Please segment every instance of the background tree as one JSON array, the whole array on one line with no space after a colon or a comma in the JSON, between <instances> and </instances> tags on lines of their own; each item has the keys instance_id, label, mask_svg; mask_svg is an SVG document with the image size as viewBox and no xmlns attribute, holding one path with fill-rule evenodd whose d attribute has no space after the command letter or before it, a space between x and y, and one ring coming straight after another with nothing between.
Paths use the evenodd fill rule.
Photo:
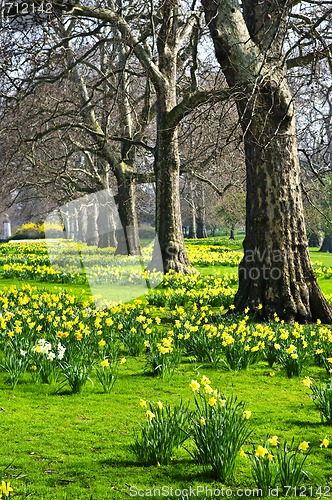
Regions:
<instances>
[{"instance_id":1,"label":"background tree","mask_svg":"<svg viewBox=\"0 0 332 500\"><path fill-rule=\"evenodd\" d=\"M228 191L224 196L217 208L217 213L223 225L230 229L230 238L234 240L234 234L236 226L240 226L244 227L245 223L245 192L243 191L233 189Z\"/></svg>"}]
</instances>

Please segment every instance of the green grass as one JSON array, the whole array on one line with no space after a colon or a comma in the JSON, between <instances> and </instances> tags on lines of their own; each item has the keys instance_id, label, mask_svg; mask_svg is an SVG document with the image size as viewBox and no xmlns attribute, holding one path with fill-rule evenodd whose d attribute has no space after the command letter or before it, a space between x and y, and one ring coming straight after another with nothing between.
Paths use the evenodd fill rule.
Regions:
<instances>
[{"instance_id":1,"label":"green grass","mask_svg":"<svg viewBox=\"0 0 332 500\"><path fill-rule=\"evenodd\" d=\"M331 430L322 424L306 389L299 379L287 379L282 371L270 378L267 366L263 363L239 373L216 371L192 364L180 366L170 383L144 375L144 363L140 360L130 359L122 369L112 394L102 394L98 385L87 385L81 395L54 394L50 387L31 384L27 376L13 391L6 389L2 376L0 384L2 390L1 405L1 465L3 469L7 466L6 475L14 487L17 498L60 499L86 499L103 500L128 498L131 486L144 489L166 485L176 488L201 485L209 487L221 486L211 475L193 462L189 454L184 449L177 452L171 465L166 467L142 467L136 460L130 449L133 437L144 417L144 411L138 404L140 398L151 400L177 401L180 395L185 399L193 399L189 384L192 378L197 378L204 373L211 378L212 385L229 395L233 392L246 402L246 407L252 411L251 421L254 431L251 440L256 445L262 443L267 434L276 434L282 439L290 440L294 435L296 441L307 440L317 448L320 442ZM326 484L331 473L332 449L321 450L311 456L309 469L315 474L315 484ZM232 487L243 486L252 487L247 460L239 458L235 482ZM322 375L318 368L309 370L311 374Z\"/></svg>"},{"instance_id":2,"label":"green grass","mask_svg":"<svg viewBox=\"0 0 332 500\"><path fill-rule=\"evenodd\" d=\"M212 386L229 395L233 393L246 403L246 408L252 411L251 424L254 431L246 448L263 443L267 434L278 435L281 440L309 441L314 449L307 462L308 468L313 475L307 486L329 485L332 494L332 448L320 450L320 440L327 436L332 440L332 429L322 423L306 388L301 381L306 374L321 380L326 376L324 370L311 365L300 378L288 379L283 370L271 370L263 361L245 371L235 373L196 364L183 363L176 370L173 378L167 382L145 374L145 360L127 357L127 364L120 366L118 378L111 393L105 395L95 378L85 386L81 394L71 394L65 389L57 394L55 386L34 384L30 375L26 374L14 390L10 390L4 373L0 373L0 420L1 424L0 445L0 478L11 482L16 499L61 500L105 500L130 498L131 487L143 490L165 486L182 489L201 485L213 489L221 486L210 473L194 463L189 453L184 448L176 452L170 465L166 467L141 467L131 451L130 446L144 419L144 410L138 405L140 398L153 401L177 402L180 396L185 400L194 400L188 383L204 374L210 377ZM30 281L31 285L51 291L70 290L75 296L83 298L90 293L89 288L81 285L63 285ZM249 470L249 461L239 458L234 482L230 487L254 487ZM202 275L236 273L238 268L227 266L198 267ZM310 250L311 259L332 267L332 255L321 254L316 250ZM319 281L325 293L332 293L332 279ZM0 287L23 284L19 281L0 279ZM127 287L122 287L115 292L123 294ZM156 496L152 498L177 498L170 495L161 497ZM211 498L202 494L192 498ZM136 498L151 498L151 496L136 495ZM192 446L189 442L186 447L191 450Z\"/></svg>"},{"instance_id":3,"label":"green grass","mask_svg":"<svg viewBox=\"0 0 332 500\"><path fill-rule=\"evenodd\" d=\"M313 248L315 249L309 249L310 256L311 260L313 263L317 262L321 262L324 266L331 267L332 265L332 254L328 253L321 253L318 248Z\"/></svg>"}]
</instances>

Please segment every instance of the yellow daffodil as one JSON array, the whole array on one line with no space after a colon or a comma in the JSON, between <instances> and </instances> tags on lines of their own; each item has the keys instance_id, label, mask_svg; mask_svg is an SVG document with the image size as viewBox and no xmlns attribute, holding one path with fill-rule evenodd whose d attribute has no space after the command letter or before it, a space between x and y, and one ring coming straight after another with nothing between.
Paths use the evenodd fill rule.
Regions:
<instances>
[{"instance_id":1,"label":"yellow daffodil","mask_svg":"<svg viewBox=\"0 0 332 500\"><path fill-rule=\"evenodd\" d=\"M189 385L192 389L194 392L199 390L200 386L200 384L196 381L198 380L192 380L190 384Z\"/></svg>"},{"instance_id":2,"label":"yellow daffodil","mask_svg":"<svg viewBox=\"0 0 332 500\"><path fill-rule=\"evenodd\" d=\"M11 491L12 493L13 489L10 485L10 482L1 481L0 491L0 495L2 493L6 496L8 497L10 493Z\"/></svg>"},{"instance_id":3,"label":"yellow daffodil","mask_svg":"<svg viewBox=\"0 0 332 500\"><path fill-rule=\"evenodd\" d=\"M108 367L109 366L109 362L108 359L105 359L101 361L100 364L100 365L104 367Z\"/></svg>"},{"instance_id":4,"label":"yellow daffodil","mask_svg":"<svg viewBox=\"0 0 332 500\"><path fill-rule=\"evenodd\" d=\"M325 447L326 449L329 445L329 440L325 437L322 441L320 445L321 448Z\"/></svg>"},{"instance_id":5,"label":"yellow daffodil","mask_svg":"<svg viewBox=\"0 0 332 500\"><path fill-rule=\"evenodd\" d=\"M250 410L244 410L243 415L245 419L249 419L251 417L252 413Z\"/></svg>"},{"instance_id":6,"label":"yellow daffodil","mask_svg":"<svg viewBox=\"0 0 332 500\"><path fill-rule=\"evenodd\" d=\"M139 405L143 408L145 408L147 406L147 402L145 400L141 399L140 400Z\"/></svg>"},{"instance_id":7,"label":"yellow daffodil","mask_svg":"<svg viewBox=\"0 0 332 500\"><path fill-rule=\"evenodd\" d=\"M299 450L306 451L309 447L310 446L309 442L305 441L304 441L300 443L298 447Z\"/></svg>"},{"instance_id":8,"label":"yellow daffodil","mask_svg":"<svg viewBox=\"0 0 332 500\"><path fill-rule=\"evenodd\" d=\"M210 406L214 406L215 405L217 401L215 397L211 397L208 402L208 403Z\"/></svg>"},{"instance_id":9,"label":"yellow daffodil","mask_svg":"<svg viewBox=\"0 0 332 500\"><path fill-rule=\"evenodd\" d=\"M303 383L306 387L310 387L313 382L313 381L310 377L306 376L303 380L302 383L303 381Z\"/></svg>"},{"instance_id":10,"label":"yellow daffodil","mask_svg":"<svg viewBox=\"0 0 332 500\"><path fill-rule=\"evenodd\" d=\"M246 456L246 454L242 448L239 453L241 457L241 458L245 458Z\"/></svg>"},{"instance_id":11,"label":"yellow daffodil","mask_svg":"<svg viewBox=\"0 0 332 500\"><path fill-rule=\"evenodd\" d=\"M264 457L268 452L268 450L262 446L260 445L259 445L256 450L255 453L256 456L260 457Z\"/></svg>"},{"instance_id":12,"label":"yellow daffodil","mask_svg":"<svg viewBox=\"0 0 332 500\"><path fill-rule=\"evenodd\" d=\"M155 415L152 411L148 410L147 409L146 415L149 421L151 421L155 416Z\"/></svg>"},{"instance_id":13,"label":"yellow daffodil","mask_svg":"<svg viewBox=\"0 0 332 500\"><path fill-rule=\"evenodd\" d=\"M204 375L203 375L201 380L201 384L205 386L205 385L209 385L211 383L209 379L209 378Z\"/></svg>"},{"instance_id":14,"label":"yellow daffodil","mask_svg":"<svg viewBox=\"0 0 332 500\"><path fill-rule=\"evenodd\" d=\"M273 446L277 446L278 442L278 436L275 435L273 436L272 437L268 439L268 442Z\"/></svg>"}]
</instances>

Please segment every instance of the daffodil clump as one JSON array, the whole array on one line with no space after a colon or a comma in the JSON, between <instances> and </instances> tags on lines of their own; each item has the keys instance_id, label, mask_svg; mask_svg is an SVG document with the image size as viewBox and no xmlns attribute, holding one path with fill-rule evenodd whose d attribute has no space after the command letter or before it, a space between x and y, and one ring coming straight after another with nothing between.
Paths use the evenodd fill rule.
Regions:
<instances>
[{"instance_id":1,"label":"daffodil clump","mask_svg":"<svg viewBox=\"0 0 332 500\"><path fill-rule=\"evenodd\" d=\"M291 490L300 486L309 477L309 473L304 467L305 463L310 452L310 443L306 441L302 441L296 446L293 438L289 446L286 441L281 445L279 437L275 435L266 439L265 444L254 447L252 452L246 453L241 449L241 457L249 457L252 469L252 473L256 487L262 490L264 496L268 496L271 489L278 487L279 491L287 495L287 487ZM329 443L328 438L323 438L321 446L327 447Z\"/></svg>"},{"instance_id":2,"label":"daffodil clump","mask_svg":"<svg viewBox=\"0 0 332 500\"><path fill-rule=\"evenodd\" d=\"M311 330L311 338L314 349L314 355L317 366L323 366L329 376L332 376L332 331L330 327L321 325L319 320L318 323L318 328Z\"/></svg>"},{"instance_id":3,"label":"daffodil clump","mask_svg":"<svg viewBox=\"0 0 332 500\"><path fill-rule=\"evenodd\" d=\"M159 340L158 336L152 337L145 342L146 350L147 366L149 367L153 375L159 375L165 380L169 380L172 376L176 367L180 364L182 355L181 351L174 343L174 332L170 330L167 336L163 337Z\"/></svg>"},{"instance_id":4,"label":"daffodil clump","mask_svg":"<svg viewBox=\"0 0 332 500\"><path fill-rule=\"evenodd\" d=\"M305 386L311 389L311 397L315 406L320 413L321 418L322 422L324 422L329 425L332 425L332 377L327 383L316 381L308 376L304 378L303 383Z\"/></svg>"},{"instance_id":5,"label":"daffodil clump","mask_svg":"<svg viewBox=\"0 0 332 500\"><path fill-rule=\"evenodd\" d=\"M150 285L154 286L162 281L162 274L158 272L151 272L145 271L140 257L132 256L115 256L114 249L101 249L94 247L90 247L86 244L65 240L60 240L56 242L32 242L14 243L1 247L0 252L0 262L3 266L2 278L17 278L21 280L33 280L57 283L90 284L95 285L132 285L145 283L149 280ZM151 259L152 249L143 249L143 257L147 262Z\"/></svg>"},{"instance_id":6,"label":"daffodil clump","mask_svg":"<svg viewBox=\"0 0 332 500\"><path fill-rule=\"evenodd\" d=\"M299 376L308 362L312 354L312 350L309 344L308 331L303 325L296 323L291 328L283 326L277 328L277 338L274 346L277 352L277 360L285 369L286 373L289 378L293 376Z\"/></svg>"},{"instance_id":7,"label":"daffodil clump","mask_svg":"<svg viewBox=\"0 0 332 500\"><path fill-rule=\"evenodd\" d=\"M95 309L89 298L82 304L74 297L66 292L52 293L41 291L24 284L20 290L14 286L0 292L0 325L1 329L0 342L0 365L8 374L11 385L15 387L19 379L26 371L32 374L35 381L40 380L44 383L53 383L60 379L67 381L73 392L79 392L86 382L92 370L101 358L112 359L115 363L115 353L121 358L122 340L118 333L124 326L126 319L129 324L136 323L142 306L138 303L125 307L114 307L105 311Z\"/></svg>"},{"instance_id":8,"label":"daffodil clump","mask_svg":"<svg viewBox=\"0 0 332 500\"><path fill-rule=\"evenodd\" d=\"M232 303L235 295L235 291L232 287L237 281L236 275L228 275L227 273L222 277L216 277L212 276L202 277L199 273L184 276L177 273L170 273L164 276L162 284L162 289L152 291L148 296L148 300L151 305L160 306L166 306L172 309L176 307L182 306L189 310L195 305L199 308L203 306L218 307L228 308Z\"/></svg>"},{"instance_id":9,"label":"daffodil clump","mask_svg":"<svg viewBox=\"0 0 332 500\"><path fill-rule=\"evenodd\" d=\"M225 246L204 244L201 243L199 246L187 243L188 256L193 265L208 266L231 266L233 267L238 266L243 256L242 252L235 251Z\"/></svg>"},{"instance_id":10,"label":"daffodil clump","mask_svg":"<svg viewBox=\"0 0 332 500\"><path fill-rule=\"evenodd\" d=\"M186 406L181 402L177 405L170 405L161 401L153 402L148 402L141 399L139 404L145 412L145 421L141 426L140 433L135 439L132 449L140 463L147 465L167 465L172 458L175 451L188 437L189 423L189 414L188 405Z\"/></svg>"},{"instance_id":11,"label":"daffodil clump","mask_svg":"<svg viewBox=\"0 0 332 500\"><path fill-rule=\"evenodd\" d=\"M251 416L251 411L245 408L244 402L238 401L235 396L227 397L211 387L211 381L204 375L199 383L196 379L191 381L190 386L194 394L196 410L193 416L193 437L195 444L195 457L197 462L207 467L211 467L213 472L222 482L227 483L233 479L237 459L243 446L247 441L251 433L251 429L249 425L249 420Z\"/></svg>"},{"instance_id":12,"label":"daffodil clump","mask_svg":"<svg viewBox=\"0 0 332 500\"><path fill-rule=\"evenodd\" d=\"M314 262L313 264L313 268L317 278L321 278L328 279L332 278L332 268L323 264L322 262Z\"/></svg>"},{"instance_id":13,"label":"daffodil clump","mask_svg":"<svg viewBox=\"0 0 332 500\"><path fill-rule=\"evenodd\" d=\"M101 384L105 393L110 393L116 380L118 373L118 369L119 365L126 363L126 358L122 357L120 360L116 354L114 357L106 357L97 362L95 366L96 372L97 377Z\"/></svg>"},{"instance_id":14,"label":"daffodil clump","mask_svg":"<svg viewBox=\"0 0 332 500\"><path fill-rule=\"evenodd\" d=\"M13 488L10 486L10 482L7 482L3 480L1 481L0 490L0 499L9 497L10 495L11 497L11 492L13 492Z\"/></svg>"}]
</instances>

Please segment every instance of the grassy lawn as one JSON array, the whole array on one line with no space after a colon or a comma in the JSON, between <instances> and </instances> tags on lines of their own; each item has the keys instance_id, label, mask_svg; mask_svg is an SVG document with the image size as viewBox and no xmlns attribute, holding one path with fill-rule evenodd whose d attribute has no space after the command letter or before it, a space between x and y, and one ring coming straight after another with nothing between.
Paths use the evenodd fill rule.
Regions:
<instances>
[{"instance_id":1,"label":"grassy lawn","mask_svg":"<svg viewBox=\"0 0 332 500\"><path fill-rule=\"evenodd\" d=\"M222 485L200 466L196 465L185 450L177 451L170 466L142 467L137 461L130 448L140 423L144 421L144 413L138 403L141 398L156 401L177 401L179 397L193 400L189 383L192 378L197 378L203 373L209 376L214 386L218 386L228 395L234 393L246 402L246 407L252 411L252 425L254 429L251 441L256 444L262 443L267 435L277 435L290 442L293 436L297 442L306 440L319 449L320 439L330 432L329 428L322 424L305 387L298 378L288 379L279 371L274 378L268 375L269 371L264 363L242 372L229 373L192 364L182 366L168 383L145 375L143 361L130 359L121 372L111 395L102 394L96 385L88 384L81 395L53 394L51 387L32 384L27 378L13 391L6 389L2 378L1 417L2 426L1 449L1 463L7 477L15 487L16 498L61 499L90 499L107 500L111 498L122 499L128 498L131 486L144 489L166 485L182 489L191 486L221 487ZM309 459L308 470L314 473L314 482L309 481L309 485L326 485L331 475L332 448L318 452ZM241 459L238 466L233 488L243 485L254 488L246 459ZM310 369L310 373L320 376L321 372Z\"/></svg>"},{"instance_id":2,"label":"grassy lawn","mask_svg":"<svg viewBox=\"0 0 332 500\"><path fill-rule=\"evenodd\" d=\"M234 394L253 414L248 422L253 432L242 448L248 454L263 444L267 436L277 435L282 443L309 441L311 450L304 467L310 475L304 482L304 495L322 498L332 496L332 447L321 448L320 444L325 437L332 441L332 428L322 421L310 395L310 389L301 382L306 375L317 381L326 380L326 370L309 359L300 376L289 378L279 362L271 367L262 359L240 371L232 371L221 363L213 365L186 355L176 366L172 378L153 377L148 369L146 354L130 355L124 342L121 355L126 357L126 363L120 366L113 389L109 394L103 392L94 368L82 392L75 394L71 392L68 385L36 383L34 372L26 370L13 390L8 383L8 374L2 369L0 373L1 398L0 403L1 436L0 457L0 480L10 481L13 491L12 496L17 499L80 500L100 500L136 498L190 498L179 494L181 490L192 488L195 493L192 497L204 500L212 495L202 492L203 488L215 490L225 487L232 489L235 497L237 488L255 489L249 458L238 457L234 478L227 486L212 475L211 468L200 465L193 459L194 443L190 438L174 454L169 465L143 466L130 448L146 419L145 410L138 404L142 400L167 403L190 402L190 409L194 410L194 394L189 385L192 380L200 380L203 374L209 377L213 388L218 388L227 399ZM189 297L183 308L151 306L142 310L142 314L154 321L156 317L161 317L161 325L155 327L161 338L174 326L174 321L187 319L192 327L200 313L202 320L198 332L203 330L204 318L209 310L216 314L220 307L202 306L201 314ZM83 303L90 294L88 285L60 284L29 280L38 290L59 293L63 288ZM236 273L237 269L232 265L210 265L194 265L205 278ZM9 301L7 310L22 313L21 321L25 322L34 306L32 302L25 306L21 295L21 302ZM46 324L39 337L51 335L55 320L61 323L62 305L53 305L55 313ZM318 253L315 249L310 251L312 262L321 262L327 267L332 266L332 256ZM23 282L16 278L8 279L0 278L0 287L22 286ZM133 298L134 286L114 289L125 298ZM332 293L332 279L319 280L324 293ZM31 292L41 313L45 306L38 299L38 293ZM2 324L2 339L7 338L8 329ZM286 495L290 498L298 497L293 489ZM178 294L177 288L170 285L168 290ZM163 488L163 495L151 489ZM242 318L234 318L238 327ZM122 321L126 325L126 309ZM277 331L280 324L270 326ZM105 328L98 340L105 335ZM0 296L0 304L5 303ZM59 307L59 319L56 312Z\"/></svg>"}]
</instances>

